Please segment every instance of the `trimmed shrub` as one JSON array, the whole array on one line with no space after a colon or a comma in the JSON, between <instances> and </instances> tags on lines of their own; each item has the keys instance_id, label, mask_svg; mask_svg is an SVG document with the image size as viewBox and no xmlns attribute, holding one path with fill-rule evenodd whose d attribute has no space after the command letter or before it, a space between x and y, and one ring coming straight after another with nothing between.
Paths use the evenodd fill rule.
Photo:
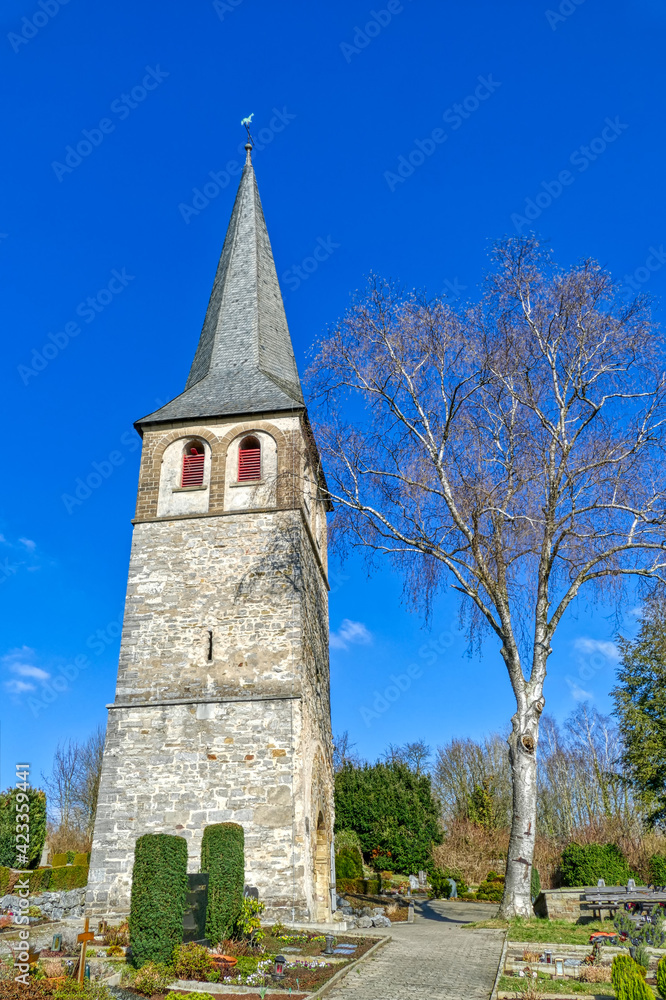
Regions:
<instances>
[{"instance_id":1,"label":"trimmed shrub","mask_svg":"<svg viewBox=\"0 0 666 1000\"><path fill-rule=\"evenodd\" d=\"M191 941L186 944L178 945L175 949L173 957L173 969L178 979L206 981L209 974L215 971L215 966L206 947Z\"/></svg>"},{"instance_id":2,"label":"trimmed shrub","mask_svg":"<svg viewBox=\"0 0 666 1000\"><path fill-rule=\"evenodd\" d=\"M535 865L533 864L531 874L531 887L530 891L531 895L531 899L533 903L541 891L541 886L539 872Z\"/></svg>"},{"instance_id":3,"label":"trimmed shrub","mask_svg":"<svg viewBox=\"0 0 666 1000\"><path fill-rule=\"evenodd\" d=\"M244 832L242 826L232 823L222 823L208 826L203 831L201 854L201 872L209 872L208 899L206 918L206 936L213 946L231 935L241 911L244 888Z\"/></svg>"},{"instance_id":4,"label":"trimmed shrub","mask_svg":"<svg viewBox=\"0 0 666 1000\"><path fill-rule=\"evenodd\" d=\"M662 956L658 963L656 975L656 985L660 996L666 1000L666 956Z\"/></svg>"},{"instance_id":5,"label":"trimmed shrub","mask_svg":"<svg viewBox=\"0 0 666 1000\"><path fill-rule=\"evenodd\" d=\"M381 878L374 879L356 878L354 879L336 879L336 888L339 893L352 893L364 895L368 894L373 895L377 895L381 890Z\"/></svg>"},{"instance_id":6,"label":"trimmed shrub","mask_svg":"<svg viewBox=\"0 0 666 1000\"><path fill-rule=\"evenodd\" d=\"M9 867L2 866L0 869L0 897L8 893L10 884L11 870Z\"/></svg>"},{"instance_id":7,"label":"trimmed shrub","mask_svg":"<svg viewBox=\"0 0 666 1000\"><path fill-rule=\"evenodd\" d=\"M487 875L485 880L479 885L476 895L477 899L497 902L501 902L504 891L505 876L492 871Z\"/></svg>"},{"instance_id":8,"label":"trimmed shrub","mask_svg":"<svg viewBox=\"0 0 666 1000\"><path fill-rule=\"evenodd\" d=\"M0 865L12 868L34 868L39 862L46 837L46 795L42 790L30 788L25 792L18 788L13 787L0 794ZM27 853L28 865L24 865L23 856L16 852L16 840L17 808L22 811L26 804L25 795L29 809L29 834L30 840Z\"/></svg>"},{"instance_id":9,"label":"trimmed shrub","mask_svg":"<svg viewBox=\"0 0 666 1000\"><path fill-rule=\"evenodd\" d=\"M66 864L73 864L76 856L76 852L72 850L68 850L66 853Z\"/></svg>"},{"instance_id":10,"label":"trimmed shrub","mask_svg":"<svg viewBox=\"0 0 666 1000\"><path fill-rule=\"evenodd\" d=\"M666 886L666 855L662 854L654 854L649 860L649 867L648 867L650 883L659 886Z\"/></svg>"},{"instance_id":11,"label":"trimmed shrub","mask_svg":"<svg viewBox=\"0 0 666 1000\"><path fill-rule=\"evenodd\" d=\"M88 866L90 859L90 852L85 852L81 853L75 853L72 863L75 866Z\"/></svg>"},{"instance_id":12,"label":"trimmed shrub","mask_svg":"<svg viewBox=\"0 0 666 1000\"><path fill-rule=\"evenodd\" d=\"M141 967L150 961L165 963L170 962L175 946L182 942L183 932L183 916L188 885L187 878L187 844L183 837L165 834L145 834L136 840L132 881L129 926L133 965Z\"/></svg>"},{"instance_id":13,"label":"trimmed shrub","mask_svg":"<svg viewBox=\"0 0 666 1000\"><path fill-rule=\"evenodd\" d=\"M31 871L28 876L29 882L29 893L36 894L40 892L48 891L51 885L52 869L48 868L42 868ZM15 883L16 879L11 880ZM87 877L87 868L86 875Z\"/></svg>"},{"instance_id":14,"label":"trimmed shrub","mask_svg":"<svg viewBox=\"0 0 666 1000\"><path fill-rule=\"evenodd\" d=\"M51 859L51 863L52 867L59 867L67 865L67 853L57 853L52 855Z\"/></svg>"},{"instance_id":15,"label":"trimmed shrub","mask_svg":"<svg viewBox=\"0 0 666 1000\"><path fill-rule=\"evenodd\" d=\"M563 850L560 863L561 884L566 887L589 886L596 886L599 879L604 879L607 885L625 885L629 878L634 878L638 884L641 880L630 868L626 859L619 847L615 844L595 844L581 845L572 842Z\"/></svg>"},{"instance_id":16,"label":"trimmed shrub","mask_svg":"<svg viewBox=\"0 0 666 1000\"><path fill-rule=\"evenodd\" d=\"M50 891L68 890L78 888L82 888L87 885L89 869L87 865L76 866L72 865L62 867L49 869L38 869L36 873L42 871L50 876L47 883L41 887Z\"/></svg>"}]
</instances>

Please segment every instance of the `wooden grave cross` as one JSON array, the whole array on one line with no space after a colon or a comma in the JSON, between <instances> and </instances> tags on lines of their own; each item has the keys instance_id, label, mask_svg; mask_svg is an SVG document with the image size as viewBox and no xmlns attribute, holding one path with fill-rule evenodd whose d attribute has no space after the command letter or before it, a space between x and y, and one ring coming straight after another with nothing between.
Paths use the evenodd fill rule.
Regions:
<instances>
[{"instance_id":1,"label":"wooden grave cross","mask_svg":"<svg viewBox=\"0 0 666 1000\"><path fill-rule=\"evenodd\" d=\"M84 931L77 936L77 940L81 945L81 951L79 961L77 976L77 980L80 985L83 985L85 974L85 962L87 946L88 942L95 938L95 934L89 930L89 919L87 916L85 919Z\"/></svg>"}]
</instances>

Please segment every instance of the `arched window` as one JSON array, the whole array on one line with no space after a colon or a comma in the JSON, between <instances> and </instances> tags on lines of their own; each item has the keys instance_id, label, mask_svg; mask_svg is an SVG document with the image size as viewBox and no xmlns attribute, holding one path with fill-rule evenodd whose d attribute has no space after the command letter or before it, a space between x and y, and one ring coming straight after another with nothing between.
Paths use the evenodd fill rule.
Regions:
<instances>
[{"instance_id":1,"label":"arched window","mask_svg":"<svg viewBox=\"0 0 666 1000\"><path fill-rule=\"evenodd\" d=\"M238 478L238 482L255 481L261 479L261 448L260 443L256 437L251 436L243 439L239 445Z\"/></svg>"},{"instance_id":2,"label":"arched window","mask_svg":"<svg viewBox=\"0 0 666 1000\"><path fill-rule=\"evenodd\" d=\"M182 471L181 486L184 487L201 486L203 484L205 455L202 443L198 441L190 441L186 446L184 450Z\"/></svg>"}]
</instances>

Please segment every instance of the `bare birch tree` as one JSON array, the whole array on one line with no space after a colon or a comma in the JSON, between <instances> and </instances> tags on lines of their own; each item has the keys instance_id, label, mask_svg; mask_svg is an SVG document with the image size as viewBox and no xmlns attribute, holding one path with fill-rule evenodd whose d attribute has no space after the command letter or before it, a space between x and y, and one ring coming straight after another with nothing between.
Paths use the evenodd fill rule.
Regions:
<instances>
[{"instance_id":1,"label":"bare birch tree","mask_svg":"<svg viewBox=\"0 0 666 1000\"><path fill-rule=\"evenodd\" d=\"M534 238L512 238L498 244L480 303L457 307L404 293L379 278L323 340L310 369L310 391L339 534L350 544L388 555L404 574L407 595L426 608L445 579L459 592L471 631L488 630L496 636L517 704L508 743L512 775L512 822L502 914L529 916L537 796L536 755L547 662L558 625L581 589L592 597L604 584L619 601L626 579L663 580L665 505L663 462L664 397L663 346L642 299L626 305L608 275L592 260L562 271Z\"/></svg>"}]
</instances>

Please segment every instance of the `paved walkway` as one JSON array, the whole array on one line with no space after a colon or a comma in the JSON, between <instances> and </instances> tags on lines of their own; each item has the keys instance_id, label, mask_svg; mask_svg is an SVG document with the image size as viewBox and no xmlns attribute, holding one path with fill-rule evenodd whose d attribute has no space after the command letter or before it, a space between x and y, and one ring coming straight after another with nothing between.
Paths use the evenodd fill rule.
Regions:
<instances>
[{"instance_id":1,"label":"paved walkway","mask_svg":"<svg viewBox=\"0 0 666 1000\"><path fill-rule=\"evenodd\" d=\"M413 925L400 924L381 932L391 934L393 940L347 976L338 987L327 994L327 1000L488 1000L493 986L503 945L504 932L499 930L462 930L462 924L492 917L496 911L495 905L435 901L421 904Z\"/></svg>"}]
</instances>

